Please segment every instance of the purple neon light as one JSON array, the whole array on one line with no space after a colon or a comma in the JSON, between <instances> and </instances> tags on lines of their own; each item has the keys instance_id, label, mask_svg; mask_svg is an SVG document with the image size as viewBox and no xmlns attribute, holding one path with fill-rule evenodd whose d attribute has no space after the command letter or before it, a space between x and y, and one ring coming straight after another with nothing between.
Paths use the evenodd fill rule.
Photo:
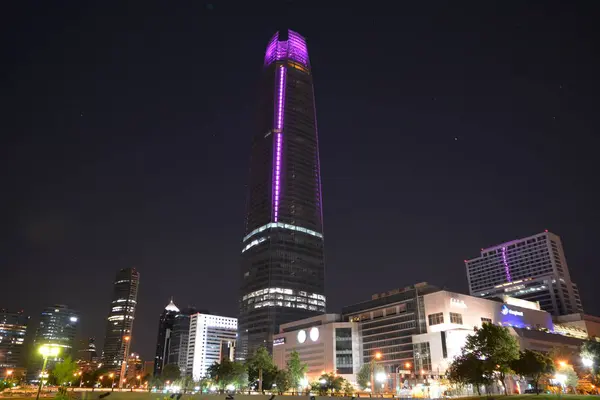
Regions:
<instances>
[{"instance_id":1,"label":"purple neon light","mask_svg":"<svg viewBox=\"0 0 600 400\"><path fill-rule=\"evenodd\" d=\"M288 59L298 62L307 67L309 66L309 60L307 47L305 38L293 31L288 30L288 41L279 41L279 32L276 33L269 42L265 56L265 65L269 65L277 60Z\"/></svg>"},{"instance_id":2,"label":"purple neon light","mask_svg":"<svg viewBox=\"0 0 600 400\"><path fill-rule=\"evenodd\" d=\"M284 111L285 93L286 69L283 65L279 67L279 77L277 91L277 108L275 124L276 131L275 140L273 184L273 221L278 222L278 215L281 190L281 171L283 132Z\"/></svg>"},{"instance_id":3,"label":"purple neon light","mask_svg":"<svg viewBox=\"0 0 600 400\"><path fill-rule=\"evenodd\" d=\"M510 273L510 268L508 264L507 256L506 251L506 247L502 247L502 253L503 265L504 263L506 277L508 282L512 282L512 279Z\"/></svg>"}]
</instances>

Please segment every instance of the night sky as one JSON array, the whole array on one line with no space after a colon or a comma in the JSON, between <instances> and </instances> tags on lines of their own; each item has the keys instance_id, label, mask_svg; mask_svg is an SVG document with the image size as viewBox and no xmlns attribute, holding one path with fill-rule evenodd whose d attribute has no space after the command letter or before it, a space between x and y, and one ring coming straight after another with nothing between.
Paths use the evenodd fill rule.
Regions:
<instances>
[{"instance_id":1,"label":"night sky","mask_svg":"<svg viewBox=\"0 0 600 400\"><path fill-rule=\"evenodd\" d=\"M328 9L319 2L250 1L244 6L225 1L115 2L14 2L2 4L1 18L0 165L2 169L0 241L0 308L23 309L35 318L44 306L62 302L81 312L81 337L96 336L101 345L114 277L119 268L134 266L142 273L132 349L148 360L153 356L158 317L172 294L178 307L190 304L226 315L236 316L238 277L250 151L265 46L276 30L291 28L307 37L315 83L323 186L328 312L370 298L371 294L424 281L466 292L464 259L478 256L480 248L547 230L562 236L572 277L579 284L585 311L599 316L600 307L594 294L600 275L597 253L600 221L598 179L600 64L594 26L598 19L598 2L414 2L332 2Z\"/></svg>"}]
</instances>

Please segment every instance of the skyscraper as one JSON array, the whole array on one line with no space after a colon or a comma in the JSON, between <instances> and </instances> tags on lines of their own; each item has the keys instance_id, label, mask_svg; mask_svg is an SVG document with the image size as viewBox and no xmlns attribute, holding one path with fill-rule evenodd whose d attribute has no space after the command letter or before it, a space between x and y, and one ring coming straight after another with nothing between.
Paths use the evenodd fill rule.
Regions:
<instances>
[{"instance_id":1,"label":"skyscraper","mask_svg":"<svg viewBox=\"0 0 600 400\"><path fill-rule=\"evenodd\" d=\"M22 311L12 312L4 309L0 309L0 372L1 376L5 376L4 372L8 369L12 369L18 367L23 367L23 349L29 317L24 315Z\"/></svg>"},{"instance_id":2,"label":"skyscraper","mask_svg":"<svg viewBox=\"0 0 600 400\"><path fill-rule=\"evenodd\" d=\"M129 345L131 341L132 329L137 301L140 274L133 268L126 268L119 271L116 276L114 283L112 299L109 313L107 319L106 331L102 357L104 367L111 371L118 372L123 369L125 358L129 351Z\"/></svg>"},{"instance_id":3,"label":"skyscraper","mask_svg":"<svg viewBox=\"0 0 600 400\"><path fill-rule=\"evenodd\" d=\"M496 297L503 295L539 302L541 309L556 316L574 313L584 312L577 287L571 279L560 237L550 232L543 232L532 236L504 243L483 249L479 257L465 261L470 294L475 296L488 297Z\"/></svg>"},{"instance_id":4,"label":"skyscraper","mask_svg":"<svg viewBox=\"0 0 600 400\"><path fill-rule=\"evenodd\" d=\"M42 368L42 358L37 351L41 345L50 344L60 347L60 352L57 357L48 359L47 369L51 370L56 362L63 360L67 356L74 357L74 345L76 330L79 320L78 314L64 305L54 305L44 309L41 314L39 327L36 331L32 353L32 358L28 370L28 379L31 381L37 381Z\"/></svg>"},{"instance_id":5,"label":"skyscraper","mask_svg":"<svg viewBox=\"0 0 600 400\"><path fill-rule=\"evenodd\" d=\"M176 316L180 311L176 306L171 298L171 300L160 315L155 357L154 364L154 376L160 376L163 368L168 362L168 358L170 350L170 346L174 321Z\"/></svg>"},{"instance_id":6,"label":"skyscraper","mask_svg":"<svg viewBox=\"0 0 600 400\"><path fill-rule=\"evenodd\" d=\"M223 344L235 345L237 330L237 319L235 318L199 313L190 315L190 325L188 347L187 364L185 372L186 376L192 376L195 381L207 376L207 369L216 362L220 363L223 358L228 358L230 354L228 350L225 355L222 350L230 348Z\"/></svg>"},{"instance_id":7,"label":"skyscraper","mask_svg":"<svg viewBox=\"0 0 600 400\"><path fill-rule=\"evenodd\" d=\"M168 351L168 364L177 364L179 367L182 375L188 375L187 366L188 347L189 343L190 320L190 316L199 313L194 307L189 307L176 314L175 316L171 333L170 345ZM204 314L209 314L208 311L200 311ZM191 376L191 371L189 373Z\"/></svg>"},{"instance_id":8,"label":"skyscraper","mask_svg":"<svg viewBox=\"0 0 600 400\"><path fill-rule=\"evenodd\" d=\"M321 181L316 117L312 74L305 38L291 30L284 33L276 33L268 43L265 55L258 126L253 137L245 230L242 247L239 334L237 357L244 358L261 344L272 350L272 338L280 324L325 313L324 258Z\"/></svg>"}]
</instances>

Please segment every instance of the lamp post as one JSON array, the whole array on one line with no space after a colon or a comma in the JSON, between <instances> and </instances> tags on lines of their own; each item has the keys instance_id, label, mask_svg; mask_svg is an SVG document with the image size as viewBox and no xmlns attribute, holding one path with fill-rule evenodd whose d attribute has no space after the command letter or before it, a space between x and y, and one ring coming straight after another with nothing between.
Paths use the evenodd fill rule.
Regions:
<instances>
[{"instance_id":1,"label":"lamp post","mask_svg":"<svg viewBox=\"0 0 600 400\"><path fill-rule=\"evenodd\" d=\"M109 376L111 379L111 392L115 391L114 390L114 380L115 374L111 372L109 375Z\"/></svg>"},{"instance_id":2,"label":"lamp post","mask_svg":"<svg viewBox=\"0 0 600 400\"><path fill-rule=\"evenodd\" d=\"M396 388L397 394L399 394L400 386L400 367L399 365L396 369ZM409 362L407 362L404 364L405 370L408 370L410 374L410 371L411 363Z\"/></svg>"},{"instance_id":3,"label":"lamp post","mask_svg":"<svg viewBox=\"0 0 600 400\"><path fill-rule=\"evenodd\" d=\"M102 387L102 381L104 377L104 376L101 375L97 378L99 379L98 381L98 385L101 389ZM92 392L94 389L95 388L92 388Z\"/></svg>"},{"instance_id":4,"label":"lamp post","mask_svg":"<svg viewBox=\"0 0 600 400\"><path fill-rule=\"evenodd\" d=\"M48 358L52 356L55 357L59 355L60 349L58 346L48 344L40 347L39 352L43 357L43 363L42 370L40 376L40 380L36 397L36 400L39 400L39 398L43 384L43 379L46 373L46 369L47 363Z\"/></svg>"},{"instance_id":5,"label":"lamp post","mask_svg":"<svg viewBox=\"0 0 600 400\"><path fill-rule=\"evenodd\" d=\"M136 378L138 381L138 388L141 387L141 375L137 375Z\"/></svg>"},{"instance_id":6,"label":"lamp post","mask_svg":"<svg viewBox=\"0 0 600 400\"><path fill-rule=\"evenodd\" d=\"M374 394L375 388L375 366L376 360L381 359L382 355L380 352L376 352L371 362L370 381L371 390L371 394Z\"/></svg>"},{"instance_id":7,"label":"lamp post","mask_svg":"<svg viewBox=\"0 0 600 400\"><path fill-rule=\"evenodd\" d=\"M12 375L13 374L13 370L8 369L7 371L6 369L6 380L8 381Z\"/></svg>"}]
</instances>

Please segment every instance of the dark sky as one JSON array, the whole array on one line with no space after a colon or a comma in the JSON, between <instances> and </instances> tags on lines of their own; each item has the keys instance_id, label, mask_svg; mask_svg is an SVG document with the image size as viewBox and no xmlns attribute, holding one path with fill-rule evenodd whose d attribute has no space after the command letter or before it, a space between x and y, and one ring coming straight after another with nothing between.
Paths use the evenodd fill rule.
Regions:
<instances>
[{"instance_id":1,"label":"dark sky","mask_svg":"<svg viewBox=\"0 0 600 400\"><path fill-rule=\"evenodd\" d=\"M276 29L292 28L307 37L315 81L324 192L328 311L369 298L370 294L423 281L466 291L464 259L477 256L480 248L549 229L562 237L573 279L579 283L586 312L600 314L595 292L600 274L597 261L600 221L598 179L600 65L594 27L598 19L598 2L398 2L344 2L324 8L322 2L248 1L245 6L223 1L117 2L18 2L2 3L1 17L0 164L2 168L0 242L0 307L22 309L36 317L46 304L65 303L81 312L81 336L103 337L114 275L117 269L136 265L142 273L133 347L147 359L153 356L158 316L172 294L179 306L190 304L235 317L246 184L258 86L265 46Z\"/></svg>"}]
</instances>

